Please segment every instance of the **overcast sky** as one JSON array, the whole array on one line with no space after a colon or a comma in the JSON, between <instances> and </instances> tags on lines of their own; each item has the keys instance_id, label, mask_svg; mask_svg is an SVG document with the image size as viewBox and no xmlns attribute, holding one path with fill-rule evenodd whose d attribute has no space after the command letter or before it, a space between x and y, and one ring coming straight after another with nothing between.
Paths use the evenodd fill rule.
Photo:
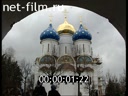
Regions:
<instances>
[{"instance_id":1,"label":"overcast sky","mask_svg":"<svg viewBox=\"0 0 128 96\"><path fill-rule=\"evenodd\" d=\"M102 57L103 67L103 73L105 74L108 70L112 73L118 75L119 75L123 72L123 68L127 67L126 66L126 56L125 41L115 27L110 23L108 19L101 16L91 11L73 6L63 6L60 11L57 7L55 10L56 11L50 11L51 8L47 9L47 12L46 10L42 10L34 13L30 15L18 22L14 24L12 28L5 37L2 41L2 49L7 49L5 48L12 47L16 51L15 56L18 60L20 60L24 58L32 63L34 63L36 57L41 56L40 33L41 34L49 25L49 17L51 13L53 17L52 22L54 29L58 29L57 28L60 24L64 22L64 14L62 10L66 8L68 12L67 16L68 22L74 26L77 31L78 29L80 24L80 20L79 17L82 16L82 21L83 25L87 27L88 31L92 34L92 43L93 53L96 57L98 54L101 59Z\"/></svg>"}]
</instances>

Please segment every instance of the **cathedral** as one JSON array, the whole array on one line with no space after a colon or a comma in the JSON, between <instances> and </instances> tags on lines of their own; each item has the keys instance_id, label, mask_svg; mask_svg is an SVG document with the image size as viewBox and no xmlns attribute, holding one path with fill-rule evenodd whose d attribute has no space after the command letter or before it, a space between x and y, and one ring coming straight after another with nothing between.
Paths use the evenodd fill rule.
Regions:
<instances>
[{"instance_id":1,"label":"cathedral","mask_svg":"<svg viewBox=\"0 0 128 96\"><path fill-rule=\"evenodd\" d=\"M42 55L36 58L35 63L32 70L33 70L34 78L34 85L36 86L38 80L41 75L46 76L71 76L89 76L89 81L87 82L66 82L68 83L63 82L59 83L60 82L53 82L57 87L57 89L62 96L78 96L79 93L83 95L81 96L89 96L89 94L93 94L97 92L98 96L103 96L104 90L102 83L102 74L98 74L100 73L100 70L99 69L102 63L100 59L98 57L94 57L93 55L93 51L91 46L92 42L91 43L92 37L92 36L90 32L89 32L87 28L85 28L81 21L80 21L78 30L77 28L76 30L73 25L69 23L66 16L65 15L64 21L63 23L59 25L57 29L54 29L53 23L51 22L49 23L48 28L44 29L40 36L40 42L42 50ZM43 85L48 93L50 89L51 84L46 82L47 83L43 83Z\"/></svg>"}]
</instances>

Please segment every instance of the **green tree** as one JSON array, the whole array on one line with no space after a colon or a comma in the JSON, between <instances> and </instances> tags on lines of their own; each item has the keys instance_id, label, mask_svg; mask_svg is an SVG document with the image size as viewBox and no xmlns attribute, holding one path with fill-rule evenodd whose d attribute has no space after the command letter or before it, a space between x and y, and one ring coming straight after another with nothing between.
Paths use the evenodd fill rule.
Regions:
<instances>
[{"instance_id":1,"label":"green tree","mask_svg":"<svg viewBox=\"0 0 128 96\"><path fill-rule=\"evenodd\" d=\"M9 87L16 87L17 83L19 85L21 85L22 77L22 75L20 67L19 68L18 63L15 59L14 61L14 49L13 48L10 48L6 49L6 51L2 54L1 58L2 56L2 89L4 90Z\"/></svg>"}]
</instances>

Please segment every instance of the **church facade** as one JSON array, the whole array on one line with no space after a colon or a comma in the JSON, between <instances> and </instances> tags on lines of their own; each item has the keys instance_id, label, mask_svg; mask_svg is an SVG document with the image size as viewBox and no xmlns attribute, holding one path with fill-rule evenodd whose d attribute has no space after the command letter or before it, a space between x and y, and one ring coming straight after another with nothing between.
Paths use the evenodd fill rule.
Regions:
<instances>
[{"instance_id":1,"label":"church facade","mask_svg":"<svg viewBox=\"0 0 128 96\"><path fill-rule=\"evenodd\" d=\"M35 85L36 86L38 80L41 75L46 76L71 76L89 76L90 80L89 82L84 82L80 83L76 82L74 83L72 82L68 83L62 82L64 83L56 83L52 82L57 86L57 89L62 96L78 96L79 91L82 95L83 96L89 96L89 91L91 95L97 92L98 96L102 96L103 92L102 81L102 75L98 73L100 72L99 68L101 65L102 64L99 58L93 56L93 51L91 46L92 42L91 43L92 37L92 36L90 32L84 27L82 23L79 24L79 27L76 31L74 27L74 26L69 23L68 22L66 16L64 22L60 25L59 25L57 30L55 30L52 23L49 24L48 28L43 31L40 36L40 43L42 47L42 56L36 58L35 63L35 67L34 65L32 70L33 70ZM46 89L47 93L50 89L50 83L43 83L43 85Z\"/></svg>"}]
</instances>

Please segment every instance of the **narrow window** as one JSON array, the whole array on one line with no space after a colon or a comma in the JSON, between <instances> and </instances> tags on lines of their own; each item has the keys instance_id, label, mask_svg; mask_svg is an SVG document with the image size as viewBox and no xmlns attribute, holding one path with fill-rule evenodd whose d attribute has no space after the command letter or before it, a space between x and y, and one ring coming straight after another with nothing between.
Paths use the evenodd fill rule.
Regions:
<instances>
[{"instance_id":1,"label":"narrow window","mask_svg":"<svg viewBox=\"0 0 128 96\"><path fill-rule=\"evenodd\" d=\"M77 46L77 53L78 51L78 44Z\"/></svg>"},{"instance_id":2,"label":"narrow window","mask_svg":"<svg viewBox=\"0 0 128 96\"><path fill-rule=\"evenodd\" d=\"M92 51L90 50L90 46L88 44L89 52Z\"/></svg>"},{"instance_id":3,"label":"narrow window","mask_svg":"<svg viewBox=\"0 0 128 96\"><path fill-rule=\"evenodd\" d=\"M65 54L67 54L67 46L65 46Z\"/></svg>"},{"instance_id":4,"label":"narrow window","mask_svg":"<svg viewBox=\"0 0 128 96\"><path fill-rule=\"evenodd\" d=\"M79 45L79 48L78 51L80 55L82 48L81 50L81 45Z\"/></svg>"},{"instance_id":5,"label":"narrow window","mask_svg":"<svg viewBox=\"0 0 128 96\"><path fill-rule=\"evenodd\" d=\"M59 55L60 53L60 44L59 46Z\"/></svg>"},{"instance_id":6,"label":"narrow window","mask_svg":"<svg viewBox=\"0 0 128 96\"><path fill-rule=\"evenodd\" d=\"M93 55L93 52L91 47L91 55Z\"/></svg>"},{"instance_id":7,"label":"narrow window","mask_svg":"<svg viewBox=\"0 0 128 96\"><path fill-rule=\"evenodd\" d=\"M42 45L42 53L44 49L44 45Z\"/></svg>"},{"instance_id":8,"label":"narrow window","mask_svg":"<svg viewBox=\"0 0 128 96\"><path fill-rule=\"evenodd\" d=\"M83 43L83 52L85 52L85 47Z\"/></svg>"},{"instance_id":9,"label":"narrow window","mask_svg":"<svg viewBox=\"0 0 128 96\"><path fill-rule=\"evenodd\" d=\"M48 53L49 51L49 43L48 45Z\"/></svg>"},{"instance_id":10,"label":"narrow window","mask_svg":"<svg viewBox=\"0 0 128 96\"><path fill-rule=\"evenodd\" d=\"M54 54L55 52L55 44L54 46Z\"/></svg>"}]
</instances>

